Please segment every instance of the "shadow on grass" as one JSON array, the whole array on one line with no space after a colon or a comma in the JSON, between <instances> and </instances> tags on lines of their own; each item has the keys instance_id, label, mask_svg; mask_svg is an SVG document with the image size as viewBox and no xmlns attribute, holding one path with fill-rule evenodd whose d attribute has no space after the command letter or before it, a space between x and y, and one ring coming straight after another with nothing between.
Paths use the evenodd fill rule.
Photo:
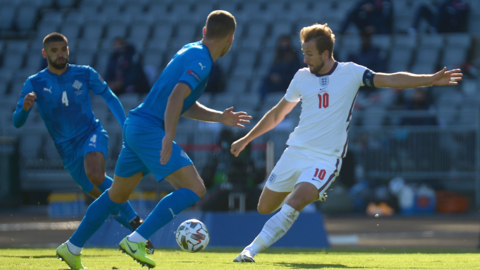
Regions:
<instances>
[{"instance_id":1,"label":"shadow on grass","mask_svg":"<svg viewBox=\"0 0 480 270\"><path fill-rule=\"evenodd\" d=\"M465 250L459 249L455 250L443 249L406 249L402 248L392 249L385 249L381 248L377 249L369 248L365 249L361 248L342 248L320 249L307 249L297 248L287 249L275 248L271 248L262 252L262 253L271 254L326 254L333 253L337 254L340 253L358 253L362 254L366 253L385 254L446 254L453 253L472 254L476 254L480 253L480 249L478 250ZM205 250L201 253L240 253L243 248L233 249L235 248L227 248L223 249L215 248Z\"/></svg>"},{"instance_id":2,"label":"shadow on grass","mask_svg":"<svg viewBox=\"0 0 480 270\"><path fill-rule=\"evenodd\" d=\"M307 269L332 268L353 268L351 269L358 268L365 268L363 267L351 267L339 264L323 264L295 263L273 263L276 265L286 267L293 269L298 269L296 268L303 269Z\"/></svg>"},{"instance_id":3,"label":"shadow on grass","mask_svg":"<svg viewBox=\"0 0 480 270\"><path fill-rule=\"evenodd\" d=\"M1 255L1 257L19 258L26 259L33 259L52 258L57 258L57 256L55 255L36 255L31 256L23 255ZM83 258L88 257L93 257L91 258L100 257L104 258L109 257L116 257L116 255L82 255Z\"/></svg>"}]
</instances>

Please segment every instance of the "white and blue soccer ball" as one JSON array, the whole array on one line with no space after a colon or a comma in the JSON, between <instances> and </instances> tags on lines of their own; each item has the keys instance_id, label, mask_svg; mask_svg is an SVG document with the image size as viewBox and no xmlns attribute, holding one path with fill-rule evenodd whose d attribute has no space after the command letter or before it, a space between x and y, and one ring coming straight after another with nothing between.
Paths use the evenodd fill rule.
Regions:
<instances>
[{"instance_id":1,"label":"white and blue soccer ball","mask_svg":"<svg viewBox=\"0 0 480 270\"><path fill-rule=\"evenodd\" d=\"M189 219L180 224L176 232L176 241L180 248L185 251L192 252L198 252L206 248L209 242L209 233L207 228L204 223L196 219Z\"/></svg>"}]
</instances>

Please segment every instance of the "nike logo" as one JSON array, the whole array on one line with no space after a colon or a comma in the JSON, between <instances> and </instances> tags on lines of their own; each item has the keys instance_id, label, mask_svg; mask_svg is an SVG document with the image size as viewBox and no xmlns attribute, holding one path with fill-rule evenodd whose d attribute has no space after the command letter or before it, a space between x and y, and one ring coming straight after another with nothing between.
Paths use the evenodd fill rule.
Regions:
<instances>
[{"instance_id":1,"label":"nike logo","mask_svg":"<svg viewBox=\"0 0 480 270\"><path fill-rule=\"evenodd\" d=\"M314 178L312 178L312 180L320 182L321 181Z\"/></svg>"},{"instance_id":2,"label":"nike logo","mask_svg":"<svg viewBox=\"0 0 480 270\"><path fill-rule=\"evenodd\" d=\"M133 250L131 246L130 246L128 242L126 242L128 247L132 253L136 253L137 251L137 249Z\"/></svg>"},{"instance_id":3,"label":"nike logo","mask_svg":"<svg viewBox=\"0 0 480 270\"><path fill-rule=\"evenodd\" d=\"M177 217L176 216L171 208L169 208L169 209L172 214L173 218Z\"/></svg>"},{"instance_id":4,"label":"nike logo","mask_svg":"<svg viewBox=\"0 0 480 270\"><path fill-rule=\"evenodd\" d=\"M47 92L50 92L52 94L51 88L53 88L51 87L49 88L44 88L43 90Z\"/></svg>"},{"instance_id":5,"label":"nike logo","mask_svg":"<svg viewBox=\"0 0 480 270\"><path fill-rule=\"evenodd\" d=\"M203 66L201 62L199 62L199 64L201 68L202 71L203 69L203 68L207 66Z\"/></svg>"}]
</instances>

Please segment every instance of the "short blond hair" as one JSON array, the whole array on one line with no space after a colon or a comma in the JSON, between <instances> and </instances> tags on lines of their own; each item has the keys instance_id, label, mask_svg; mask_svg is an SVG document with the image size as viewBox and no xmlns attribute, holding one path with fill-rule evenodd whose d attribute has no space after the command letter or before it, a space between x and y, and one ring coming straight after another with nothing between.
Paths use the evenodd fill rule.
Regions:
<instances>
[{"instance_id":1,"label":"short blond hair","mask_svg":"<svg viewBox=\"0 0 480 270\"><path fill-rule=\"evenodd\" d=\"M232 14L227 11L221 10L217 10L210 13L207 18L206 23L206 31L205 38L210 39L224 38L231 34L235 31L236 27L236 22L235 18Z\"/></svg>"},{"instance_id":2,"label":"short blond hair","mask_svg":"<svg viewBox=\"0 0 480 270\"><path fill-rule=\"evenodd\" d=\"M316 40L316 46L319 53L320 54L327 50L329 51L330 57L333 55L333 51L335 40L335 36L330 28L329 28L327 23L321 24L316 23L310 26L304 27L300 32L300 39L302 43L310 42L308 41L312 40Z\"/></svg>"}]
</instances>

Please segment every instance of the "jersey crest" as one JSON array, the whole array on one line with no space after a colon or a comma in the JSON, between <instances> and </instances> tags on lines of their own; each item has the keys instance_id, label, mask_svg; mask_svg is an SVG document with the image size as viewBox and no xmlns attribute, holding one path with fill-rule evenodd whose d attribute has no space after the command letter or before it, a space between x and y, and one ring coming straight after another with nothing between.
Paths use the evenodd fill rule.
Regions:
<instances>
[{"instance_id":1,"label":"jersey crest","mask_svg":"<svg viewBox=\"0 0 480 270\"><path fill-rule=\"evenodd\" d=\"M320 77L320 82L321 90L322 90L328 87L329 81L329 76L324 76Z\"/></svg>"}]
</instances>

